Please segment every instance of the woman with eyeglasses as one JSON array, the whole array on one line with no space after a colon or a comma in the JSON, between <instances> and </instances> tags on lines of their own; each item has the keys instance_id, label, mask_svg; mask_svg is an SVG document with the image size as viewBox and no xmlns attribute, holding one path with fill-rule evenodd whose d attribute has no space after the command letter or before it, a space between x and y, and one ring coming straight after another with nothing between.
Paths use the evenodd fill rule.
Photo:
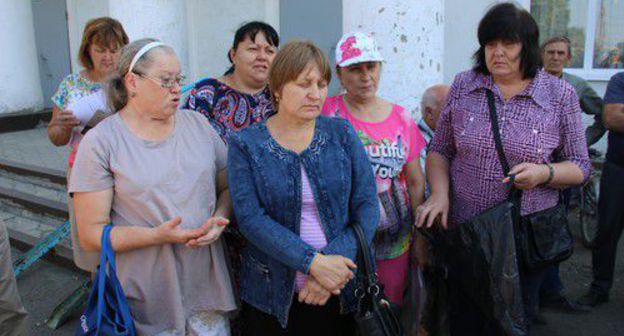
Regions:
<instances>
[{"instance_id":1,"label":"woman with eyeglasses","mask_svg":"<svg viewBox=\"0 0 624 336\"><path fill-rule=\"evenodd\" d=\"M274 28L263 22L254 21L241 26L235 33L233 44L228 53L228 58L233 66L221 77L202 80L195 84L185 102L183 107L202 113L210 122L225 142L229 132L238 131L246 127L264 120L274 113L274 109L268 84L269 70L279 45L279 37Z\"/></svg>"},{"instance_id":2,"label":"woman with eyeglasses","mask_svg":"<svg viewBox=\"0 0 624 336\"><path fill-rule=\"evenodd\" d=\"M107 17L101 17L89 21L85 26L79 53L79 61L84 68L84 70L68 75L59 85L57 92L51 97L53 104L52 117L47 130L50 141L56 146L64 146L69 144L71 149L68 161L67 177L69 181L78 146L83 136L81 122L73 112L67 108L87 96L100 93L99 99L105 100L105 96L101 94L106 77L115 69L119 58L119 50L129 42L128 37L122 26L117 20ZM73 201L71 197L67 197L69 217L71 224L71 236L74 261L77 267L89 272L94 272L99 262L99 255L95 253L88 253L80 246L77 233L73 208Z\"/></svg>"},{"instance_id":3,"label":"woman with eyeglasses","mask_svg":"<svg viewBox=\"0 0 624 336\"><path fill-rule=\"evenodd\" d=\"M205 117L192 111L178 109L182 79L179 60L171 48L152 39L144 39L132 43L123 49L117 71L109 81L108 98L116 113L101 122L84 137L74 165L82 173L72 176L68 190L74 195L80 241L86 250L96 251L101 248L101 237L104 225L112 222L111 240L116 256L118 276L125 292L137 330L139 335L230 335L228 315L236 306L222 242L219 238L232 212L225 173L226 147Z\"/></svg>"}]
</instances>

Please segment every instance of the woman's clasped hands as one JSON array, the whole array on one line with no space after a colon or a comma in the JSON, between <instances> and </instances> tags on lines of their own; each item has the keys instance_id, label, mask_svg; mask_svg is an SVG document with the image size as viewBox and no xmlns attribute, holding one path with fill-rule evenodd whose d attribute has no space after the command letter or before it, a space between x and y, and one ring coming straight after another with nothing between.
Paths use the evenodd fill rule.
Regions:
<instances>
[{"instance_id":1,"label":"woman's clasped hands","mask_svg":"<svg viewBox=\"0 0 624 336\"><path fill-rule=\"evenodd\" d=\"M332 295L339 295L349 281L354 278L354 271L357 267L351 259L338 255L325 255L317 253L310 266L309 275L304 286L299 293L298 298L299 302L313 305L325 305Z\"/></svg>"}]
</instances>

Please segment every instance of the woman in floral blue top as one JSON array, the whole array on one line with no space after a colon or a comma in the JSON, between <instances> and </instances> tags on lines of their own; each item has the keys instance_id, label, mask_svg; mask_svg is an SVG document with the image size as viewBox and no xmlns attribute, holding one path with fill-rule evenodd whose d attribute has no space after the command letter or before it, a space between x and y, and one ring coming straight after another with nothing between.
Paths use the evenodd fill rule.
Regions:
<instances>
[{"instance_id":1,"label":"woman in floral blue top","mask_svg":"<svg viewBox=\"0 0 624 336\"><path fill-rule=\"evenodd\" d=\"M67 175L69 179L80 141L83 136L79 128L80 122L72 112L67 109L71 104L87 96L97 93L103 89L103 83L111 72L116 69L120 54L119 50L129 42L128 37L121 24L116 20L109 17L101 17L89 21L85 26L83 37L79 51L79 60L84 70L69 75L60 83L56 93L51 99L54 104L51 121L48 126L48 135L51 142L56 146L70 145L71 149L68 161L68 168ZM85 252L79 244L73 208L73 199L68 196L68 207L71 225L74 262L80 268L89 272L94 272L99 260L99 253Z\"/></svg>"},{"instance_id":2,"label":"woman in floral blue top","mask_svg":"<svg viewBox=\"0 0 624 336\"><path fill-rule=\"evenodd\" d=\"M197 111L205 115L221 137L225 142L229 132L238 131L246 127L264 120L274 113L270 92L268 88L268 75L270 67L279 45L279 38L275 29L266 23L254 21L246 24L239 28L235 35L233 45L228 54L232 67L221 77L202 80L195 84L184 104L184 108Z\"/></svg>"}]
</instances>

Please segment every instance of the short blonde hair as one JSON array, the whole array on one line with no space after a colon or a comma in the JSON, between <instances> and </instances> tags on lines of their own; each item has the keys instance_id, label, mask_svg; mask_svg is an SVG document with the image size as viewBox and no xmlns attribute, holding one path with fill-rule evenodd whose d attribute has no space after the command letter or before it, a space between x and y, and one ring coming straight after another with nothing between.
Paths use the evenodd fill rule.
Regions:
<instances>
[{"instance_id":1,"label":"short blonde hair","mask_svg":"<svg viewBox=\"0 0 624 336\"><path fill-rule=\"evenodd\" d=\"M90 46L94 44L105 47L118 47L120 48L128 44L129 39L120 22L110 17L101 17L90 20L86 23L79 51L79 62L87 69L92 70L94 65L89 53Z\"/></svg>"},{"instance_id":2,"label":"short blonde hair","mask_svg":"<svg viewBox=\"0 0 624 336\"><path fill-rule=\"evenodd\" d=\"M282 49L277 54L272 63L269 75L269 87L272 93L280 92L286 83L293 81L302 73L310 62L314 62L319 67L322 77L328 84L331 80L331 69L330 64L326 56L321 49L309 41L291 41L284 45ZM277 110L277 104L274 93L272 99L274 105Z\"/></svg>"}]
</instances>

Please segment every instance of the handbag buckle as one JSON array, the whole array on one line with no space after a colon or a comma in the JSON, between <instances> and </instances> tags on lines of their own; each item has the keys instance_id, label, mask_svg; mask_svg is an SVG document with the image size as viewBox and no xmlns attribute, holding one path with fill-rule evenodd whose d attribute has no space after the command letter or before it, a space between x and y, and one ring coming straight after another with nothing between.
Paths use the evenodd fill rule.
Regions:
<instances>
[{"instance_id":1,"label":"handbag buckle","mask_svg":"<svg viewBox=\"0 0 624 336\"><path fill-rule=\"evenodd\" d=\"M359 299L360 301L365 295L365 291L361 288L356 288L354 293L355 297Z\"/></svg>"},{"instance_id":2,"label":"handbag buckle","mask_svg":"<svg viewBox=\"0 0 624 336\"><path fill-rule=\"evenodd\" d=\"M376 296L378 295L380 291L380 287L376 284L369 286L367 290L368 293L373 295Z\"/></svg>"}]
</instances>

